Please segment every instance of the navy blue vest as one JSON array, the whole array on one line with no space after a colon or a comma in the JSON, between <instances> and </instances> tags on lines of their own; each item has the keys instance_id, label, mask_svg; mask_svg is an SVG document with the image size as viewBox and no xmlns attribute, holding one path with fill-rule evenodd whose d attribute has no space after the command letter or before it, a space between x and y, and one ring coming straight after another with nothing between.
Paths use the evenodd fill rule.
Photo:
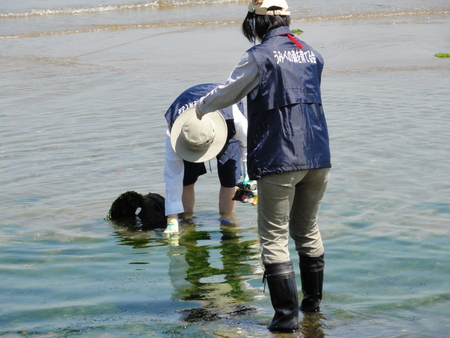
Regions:
<instances>
[{"instance_id":1,"label":"navy blue vest","mask_svg":"<svg viewBox=\"0 0 450 338\"><path fill-rule=\"evenodd\" d=\"M219 85L216 83L207 83L205 84L200 84L192 87L186 90L178 96L165 113L165 117L168 124L169 130L171 130L173 123L180 114L189 108L194 107L197 101ZM227 142L221 152L217 156L217 158L222 165L224 163L231 158L239 160L240 154L239 141L233 138L236 132L233 115L231 106L218 111L225 117L228 129ZM243 113L243 106L240 102L238 106Z\"/></svg>"},{"instance_id":2,"label":"navy blue vest","mask_svg":"<svg viewBox=\"0 0 450 338\"><path fill-rule=\"evenodd\" d=\"M321 74L323 67L323 60L320 54L301 40L302 49L298 48L288 37L281 34L292 34L288 27L279 27L268 32L261 43L246 51L254 57L258 65L259 73L259 87L255 98L247 97L249 127L248 134L248 173L250 179L256 179L268 174L292 171L331 167L328 132L322 105L320 89Z\"/></svg>"}]
</instances>

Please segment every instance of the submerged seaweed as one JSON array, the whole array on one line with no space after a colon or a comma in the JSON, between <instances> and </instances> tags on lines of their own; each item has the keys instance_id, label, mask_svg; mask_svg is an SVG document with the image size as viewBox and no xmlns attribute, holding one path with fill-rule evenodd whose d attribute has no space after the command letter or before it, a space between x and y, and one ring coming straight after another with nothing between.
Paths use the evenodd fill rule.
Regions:
<instances>
[{"instance_id":1,"label":"submerged seaweed","mask_svg":"<svg viewBox=\"0 0 450 338\"><path fill-rule=\"evenodd\" d=\"M182 310L183 315L181 319L187 322L210 322L234 317L245 316L255 313L258 310L254 307L250 306L238 306L228 311L224 311L224 309L217 309L199 308Z\"/></svg>"}]
</instances>

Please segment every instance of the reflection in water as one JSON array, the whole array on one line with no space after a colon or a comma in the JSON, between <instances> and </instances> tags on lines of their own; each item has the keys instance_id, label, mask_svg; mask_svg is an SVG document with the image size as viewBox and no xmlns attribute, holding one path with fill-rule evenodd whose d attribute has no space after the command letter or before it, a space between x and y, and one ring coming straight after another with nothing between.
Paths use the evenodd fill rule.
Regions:
<instances>
[{"instance_id":1,"label":"reflection in water","mask_svg":"<svg viewBox=\"0 0 450 338\"><path fill-rule=\"evenodd\" d=\"M304 316L300 323L300 331L305 338L321 338L325 336L323 331L324 327L323 326L323 322L325 321L325 317L319 312L317 313L304 313Z\"/></svg>"},{"instance_id":2,"label":"reflection in water","mask_svg":"<svg viewBox=\"0 0 450 338\"><path fill-rule=\"evenodd\" d=\"M178 246L171 246L169 253L171 261L169 273L174 287L173 297L180 300L195 301L202 304L202 308L185 311L184 320L190 321L223 319L223 315L239 315L251 312L253 308L242 306L247 302L253 300L256 292L245 287L246 278L253 278L260 264L259 260L258 243L257 239L244 241L239 227L234 220L222 223L218 232L210 232L197 229L195 224L191 223L184 226L184 231L179 237Z\"/></svg>"},{"instance_id":3,"label":"reflection in water","mask_svg":"<svg viewBox=\"0 0 450 338\"><path fill-rule=\"evenodd\" d=\"M255 309L244 304L255 299L256 291L245 284L249 279L260 278L260 271L259 246L256 234L249 240L244 239L243 230L239 227L233 214L222 220L217 226L218 231L206 231L194 223L195 218L181 224L183 230L180 234L167 238L157 231L141 232L136 230L135 220L131 221L130 228L123 221L116 225L116 233L120 238L119 245L129 245L136 249L156 246L169 245L168 254L170 259L169 274L173 288L172 298L175 300L199 302L203 307L183 311L183 321L211 321L225 318L229 316L235 316L253 313Z\"/></svg>"},{"instance_id":4,"label":"reflection in water","mask_svg":"<svg viewBox=\"0 0 450 338\"><path fill-rule=\"evenodd\" d=\"M247 286L247 280L261 278L261 268L259 244L255 234L254 239L244 240L244 230L240 228L235 218L228 215L227 219L222 221L217 231L208 231L202 230L202 226L195 224L195 217L181 223L183 230L179 235L167 238L157 231L136 231L136 219L130 220L129 228L123 219L120 224L116 223L116 234L120 238L118 244L131 246L135 249L168 246L168 256L170 258L169 275L173 287L172 300L200 302L201 307L182 311L182 319L187 322L210 321L221 320L254 313L256 308L245 305L259 297L256 290ZM324 337L324 326L325 318L320 312L303 314L298 335L302 337ZM133 264L146 264L135 261ZM293 337L297 335L292 334L288 337Z\"/></svg>"}]
</instances>

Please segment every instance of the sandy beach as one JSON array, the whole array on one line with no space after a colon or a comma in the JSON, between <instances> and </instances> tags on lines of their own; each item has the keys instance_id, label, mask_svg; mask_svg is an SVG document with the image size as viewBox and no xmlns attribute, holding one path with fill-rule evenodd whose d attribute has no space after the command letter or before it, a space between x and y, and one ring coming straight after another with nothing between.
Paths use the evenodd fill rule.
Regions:
<instances>
[{"instance_id":1,"label":"sandy beach","mask_svg":"<svg viewBox=\"0 0 450 338\"><path fill-rule=\"evenodd\" d=\"M61 34L31 38L14 39L1 41L2 49L9 51L3 55L18 60L25 58L28 63L35 58L37 62L59 62L74 66L88 64L109 67L119 70L131 68L144 69L150 72L150 78L157 79L165 74L184 83L193 83L213 81L223 82L245 51L251 46L240 33L240 23L232 24L204 26L157 27L149 29L104 30L95 33ZM384 70L412 70L422 68L439 68L448 70L449 64L448 60L433 57L437 52L449 52L449 35L444 33L450 28L450 20L448 14L441 15L404 15L344 20L307 21L294 19L291 28L304 30L300 38L314 46L325 57L326 67L324 77L341 72Z\"/></svg>"}]
</instances>

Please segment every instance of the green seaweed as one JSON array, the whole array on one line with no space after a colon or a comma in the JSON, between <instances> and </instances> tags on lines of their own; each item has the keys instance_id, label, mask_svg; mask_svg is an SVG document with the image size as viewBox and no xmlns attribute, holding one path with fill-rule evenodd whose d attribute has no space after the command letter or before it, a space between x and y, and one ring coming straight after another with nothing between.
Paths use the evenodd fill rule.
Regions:
<instances>
[{"instance_id":1,"label":"green seaweed","mask_svg":"<svg viewBox=\"0 0 450 338\"><path fill-rule=\"evenodd\" d=\"M152 229L166 225L166 221L164 203L164 197L158 194L150 193L146 195L141 194L134 191L127 191L119 196L113 203L106 217L107 220L134 219L139 216L143 229Z\"/></svg>"},{"instance_id":2,"label":"green seaweed","mask_svg":"<svg viewBox=\"0 0 450 338\"><path fill-rule=\"evenodd\" d=\"M442 58L450 58L450 53L439 53L435 54L435 57Z\"/></svg>"},{"instance_id":3,"label":"green seaweed","mask_svg":"<svg viewBox=\"0 0 450 338\"><path fill-rule=\"evenodd\" d=\"M299 29L293 29L292 32L293 33L297 35L301 35L303 32L303 30Z\"/></svg>"}]
</instances>

